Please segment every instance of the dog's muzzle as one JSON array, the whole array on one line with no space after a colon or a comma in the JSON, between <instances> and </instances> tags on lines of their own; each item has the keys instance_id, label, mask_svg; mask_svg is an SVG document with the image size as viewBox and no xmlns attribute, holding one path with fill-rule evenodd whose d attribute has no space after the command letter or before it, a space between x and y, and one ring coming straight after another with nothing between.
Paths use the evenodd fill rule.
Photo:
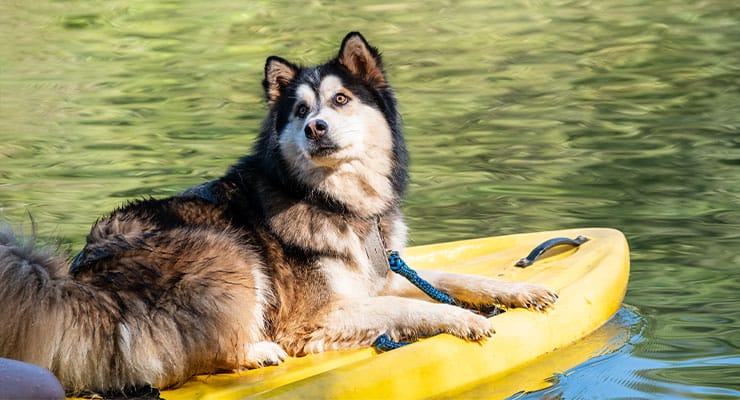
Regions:
<instances>
[{"instance_id":1,"label":"dog's muzzle","mask_svg":"<svg viewBox=\"0 0 740 400\"><path fill-rule=\"evenodd\" d=\"M324 136L328 131L329 127L327 123L323 120L319 119L315 119L308 122L304 128L305 136L309 139L313 140L317 140Z\"/></svg>"},{"instance_id":2,"label":"dog's muzzle","mask_svg":"<svg viewBox=\"0 0 740 400\"><path fill-rule=\"evenodd\" d=\"M304 128L304 132L309 141L309 151L312 156L324 157L330 155L338 150L339 148L333 141L328 134L329 126L326 121L319 119L314 119L307 123Z\"/></svg>"}]
</instances>

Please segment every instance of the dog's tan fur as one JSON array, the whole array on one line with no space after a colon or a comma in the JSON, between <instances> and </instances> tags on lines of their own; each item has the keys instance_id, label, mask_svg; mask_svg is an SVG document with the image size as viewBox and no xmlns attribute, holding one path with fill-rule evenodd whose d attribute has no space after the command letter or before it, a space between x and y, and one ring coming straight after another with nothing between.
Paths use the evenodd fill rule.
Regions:
<instances>
[{"instance_id":1,"label":"dog's tan fur","mask_svg":"<svg viewBox=\"0 0 740 400\"><path fill-rule=\"evenodd\" d=\"M148 384L163 388L179 384L195 374L276 364L287 356L368 346L383 332L400 341L447 332L467 340L481 341L493 333L488 319L463 308L433 302L403 278L372 264L365 250L377 220L387 247L403 252L407 231L399 205L405 183L405 154L393 97L378 53L357 32L347 35L336 59L318 67L302 68L274 56L266 61L264 84L269 113L254 155L246 157L221 178L166 199L135 201L95 223L86 244L68 271L66 259L16 238L9 229L0 233L0 355L39 364L53 371L69 391L118 389ZM475 309L496 305L544 310L557 299L553 292L542 286L425 270L421 274L434 285ZM320 122L326 129L311 131Z\"/></svg>"}]
</instances>

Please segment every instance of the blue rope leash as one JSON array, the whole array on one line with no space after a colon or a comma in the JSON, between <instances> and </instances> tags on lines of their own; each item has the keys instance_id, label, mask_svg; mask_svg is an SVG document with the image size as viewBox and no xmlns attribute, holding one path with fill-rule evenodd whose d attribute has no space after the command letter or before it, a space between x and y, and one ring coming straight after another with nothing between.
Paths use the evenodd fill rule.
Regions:
<instances>
[{"instance_id":1,"label":"blue rope leash","mask_svg":"<svg viewBox=\"0 0 740 400\"><path fill-rule=\"evenodd\" d=\"M378 352L383 352L393 350L406 345L410 344L410 342L397 342L392 340L389 335L385 334L381 334L375 341L374 346Z\"/></svg>"},{"instance_id":2,"label":"blue rope leash","mask_svg":"<svg viewBox=\"0 0 740 400\"><path fill-rule=\"evenodd\" d=\"M459 303L450 295L437 289L428 282L422 278L401 259L397 252L393 251L388 256L388 260L390 268L393 272L398 274L404 277L430 297L438 302L453 305L459 305ZM378 352L383 352L396 349L412 343L410 342L398 342L394 341L386 334L382 334L375 341L374 346Z\"/></svg>"},{"instance_id":3,"label":"blue rope leash","mask_svg":"<svg viewBox=\"0 0 740 400\"><path fill-rule=\"evenodd\" d=\"M430 297L438 302L453 305L458 305L457 301L449 295L435 288L427 281L422 278L401 259L397 252L393 251L388 257L389 264L392 271L404 277Z\"/></svg>"}]
</instances>

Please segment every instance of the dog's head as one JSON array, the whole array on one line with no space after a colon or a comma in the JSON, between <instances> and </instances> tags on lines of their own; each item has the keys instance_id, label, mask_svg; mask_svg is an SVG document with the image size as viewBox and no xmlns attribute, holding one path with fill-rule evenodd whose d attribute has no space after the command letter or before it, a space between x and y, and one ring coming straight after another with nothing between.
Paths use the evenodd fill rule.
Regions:
<instances>
[{"instance_id":1,"label":"dog's head","mask_svg":"<svg viewBox=\"0 0 740 400\"><path fill-rule=\"evenodd\" d=\"M311 193L318 193L358 214L371 215L381 212L400 198L406 186L406 154L394 97L382 67L381 55L358 32L352 32L345 37L336 58L324 64L313 67L301 67L274 55L267 59L263 84L270 113L257 151L279 158L280 173L287 176L287 181L296 182Z\"/></svg>"}]
</instances>

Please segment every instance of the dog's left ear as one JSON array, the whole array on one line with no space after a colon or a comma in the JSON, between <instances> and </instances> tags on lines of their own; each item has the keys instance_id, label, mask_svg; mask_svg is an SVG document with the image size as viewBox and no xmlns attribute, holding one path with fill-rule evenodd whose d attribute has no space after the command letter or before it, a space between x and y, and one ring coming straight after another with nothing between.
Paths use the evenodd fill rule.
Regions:
<instances>
[{"instance_id":1,"label":"dog's left ear","mask_svg":"<svg viewBox=\"0 0 740 400\"><path fill-rule=\"evenodd\" d=\"M369 45L362 35L358 32L350 32L345 37L343 41L337 58L340 64L344 66L351 74L369 83L374 86L385 86L387 83L382 67L382 63L380 54L377 49Z\"/></svg>"}]
</instances>

